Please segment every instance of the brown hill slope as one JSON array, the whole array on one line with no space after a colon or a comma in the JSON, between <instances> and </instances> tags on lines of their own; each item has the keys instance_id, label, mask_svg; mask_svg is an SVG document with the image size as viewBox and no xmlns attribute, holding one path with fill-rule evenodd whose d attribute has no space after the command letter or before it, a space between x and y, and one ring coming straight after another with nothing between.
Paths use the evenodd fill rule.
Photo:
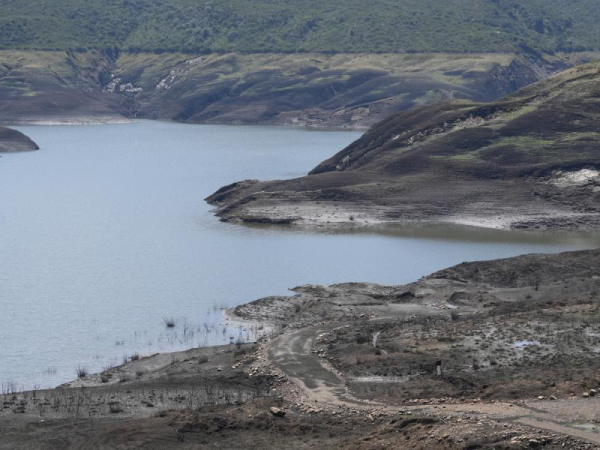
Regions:
<instances>
[{"instance_id":1,"label":"brown hill slope","mask_svg":"<svg viewBox=\"0 0 600 450\"><path fill-rule=\"evenodd\" d=\"M425 107L394 115L375 126L361 138L313 170L308 176L293 180L266 182L246 182L221 189L206 200L218 206L218 214L222 219L256 222L290 222L314 224L428 221L449 222L498 227L583 228L600 226L600 63L592 63L571 69L491 103L479 104L461 101Z\"/></svg>"},{"instance_id":2,"label":"brown hill slope","mask_svg":"<svg viewBox=\"0 0 600 450\"><path fill-rule=\"evenodd\" d=\"M565 53L554 55L502 53L456 54L235 54L187 55L175 53L153 54L132 54L115 51L93 52L29 51L1 50L0 55L0 123L77 123L122 121L132 117L202 123L233 123L351 127L369 127L392 114L417 106L455 99L491 101L566 68L599 58L597 52Z\"/></svg>"}]
</instances>

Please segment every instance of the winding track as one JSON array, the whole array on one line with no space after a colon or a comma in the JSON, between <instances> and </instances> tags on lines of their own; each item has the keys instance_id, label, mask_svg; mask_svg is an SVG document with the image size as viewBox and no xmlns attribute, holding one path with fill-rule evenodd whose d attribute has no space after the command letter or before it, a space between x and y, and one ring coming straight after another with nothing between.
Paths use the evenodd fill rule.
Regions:
<instances>
[{"instance_id":1,"label":"winding track","mask_svg":"<svg viewBox=\"0 0 600 450\"><path fill-rule=\"evenodd\" d=\"M398 408L354 398L349 392L343 380L335 373L324 365L320 357L312 352L312 344L317 335L333 327L333 325L324 325L305 328L282 335L270 342L267 352L270 363L283 371L290 380L302 390L307 399L325 405L350 407L356 409L391 409L397 412ZM470 404L443 405L444 414L475 414L484 416L493 420L511 421L542 430L568 435L600 445L600 434L586 431L564 425L565 420L561 421L559 417L554 417L551 413L506 403L480 403ZM402 407L403 410L410 410L436 414L440 412L435 405L412 407ZM581 400L572 400L573 408L577 408Z\"/></svg>"}]
</instances>

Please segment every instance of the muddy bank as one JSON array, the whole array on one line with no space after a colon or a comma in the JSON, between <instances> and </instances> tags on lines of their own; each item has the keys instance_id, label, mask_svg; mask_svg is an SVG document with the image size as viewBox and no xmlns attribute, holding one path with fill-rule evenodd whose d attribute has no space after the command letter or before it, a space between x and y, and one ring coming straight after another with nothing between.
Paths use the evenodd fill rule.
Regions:
<instances>
[{"instance_id":1,"label":"muddy bank","mask_svg":"<svg viewBox=\"0 0 600 450\"><path fill-rule=\"evenodd\" d=\"M574 186L558 187L539 179L487 180L467 177L435 178L435 174L419 174L396 177L374 173L338 172L308 176L300 179L266 182L249 180L231 185L208 197L206 201L215 207L214 213L224 222L285 225L327 228L348 228L377 227L382 225L451 224L497 229L574 230L597 230L600 226L600 216L595 208L597 180L587 181Z\"/></svg>"},{"instance_id":2,"label":"muddy bank","mask_svg":"<svg viewBox=\"0 0 600 450\"><path fill-rule=\"evenodd\" d=\"M19 131L4 127L0 127L0 153L7 153L37 150L39 149L36 143Z\"/></svg>"}]
</instances>

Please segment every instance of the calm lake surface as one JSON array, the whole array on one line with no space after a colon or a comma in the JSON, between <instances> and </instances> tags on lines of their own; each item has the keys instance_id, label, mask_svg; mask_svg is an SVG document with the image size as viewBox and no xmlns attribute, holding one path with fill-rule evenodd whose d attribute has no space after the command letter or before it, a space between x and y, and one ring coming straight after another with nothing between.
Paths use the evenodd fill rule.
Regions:
<instances>
[{"instance_id":1,"label":"calm lake surface","mask_svg":"<svg viewBox=\"0 0 600 450\"><path fill-rule=\"evenodd\" d=\"M269 127L207 126L143 121L125 125L16 127L34 139L43 150L37 152L5 155L0 162L0 382L14 382L20 387L50 387L75 378L77 365L95 372L111 364L120 364L124 356L188 348L192 346L229 342L230 337L252 338L242 330L224 329L220 308L230 307L268 295L286 294L288 288L304 284L362 281L395 284L413 281L436 270L467 260L489 259L533 252L554 252L600 246L598 235L572 234L534 234L440 227L389 229L376 232L317 232L281 227L249 227L220 223L202 199L227 183L248 178L268 179L300 176L360 136L355 132L331 132ZM171 331L163 324L166 317L176 318L177 326Z\"/></svg>"}]
</instances>

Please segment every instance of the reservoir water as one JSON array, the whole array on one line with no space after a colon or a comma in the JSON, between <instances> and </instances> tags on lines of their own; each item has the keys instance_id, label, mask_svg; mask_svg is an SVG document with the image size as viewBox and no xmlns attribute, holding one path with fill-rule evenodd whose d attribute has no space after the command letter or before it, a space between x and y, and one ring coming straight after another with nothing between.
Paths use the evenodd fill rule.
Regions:
<instances>
[{"instance_id":1,"label":"reservoir water","mask_svg":"<svg viewBox=\"0 0 600 450\"><path fill-rule=\"evenodd\" d=\"M27 388L53 386L75 378L78 365L95 372L136 353L142 355L194 346L229 342L230 338L251 338L246 330L223 329L221 309L266 296L287 294L287 289L299 285L362 281L395 284L409 282L434 271L467 260L491 259L533 252L551 252L600 246L600 236L585 234L537 234L441 227L337 231L311 231L286 227L258 226L249 227L218 222L202 199L227 183L249 178L268 179L301 176L358 137L359 133L263 127L189 125L143 121L125 125L16 127L36 141L43 150L0 157L0 382ZM176 328L166 328L164 318L174 318Z\"/></svg>"}]
</instances>

